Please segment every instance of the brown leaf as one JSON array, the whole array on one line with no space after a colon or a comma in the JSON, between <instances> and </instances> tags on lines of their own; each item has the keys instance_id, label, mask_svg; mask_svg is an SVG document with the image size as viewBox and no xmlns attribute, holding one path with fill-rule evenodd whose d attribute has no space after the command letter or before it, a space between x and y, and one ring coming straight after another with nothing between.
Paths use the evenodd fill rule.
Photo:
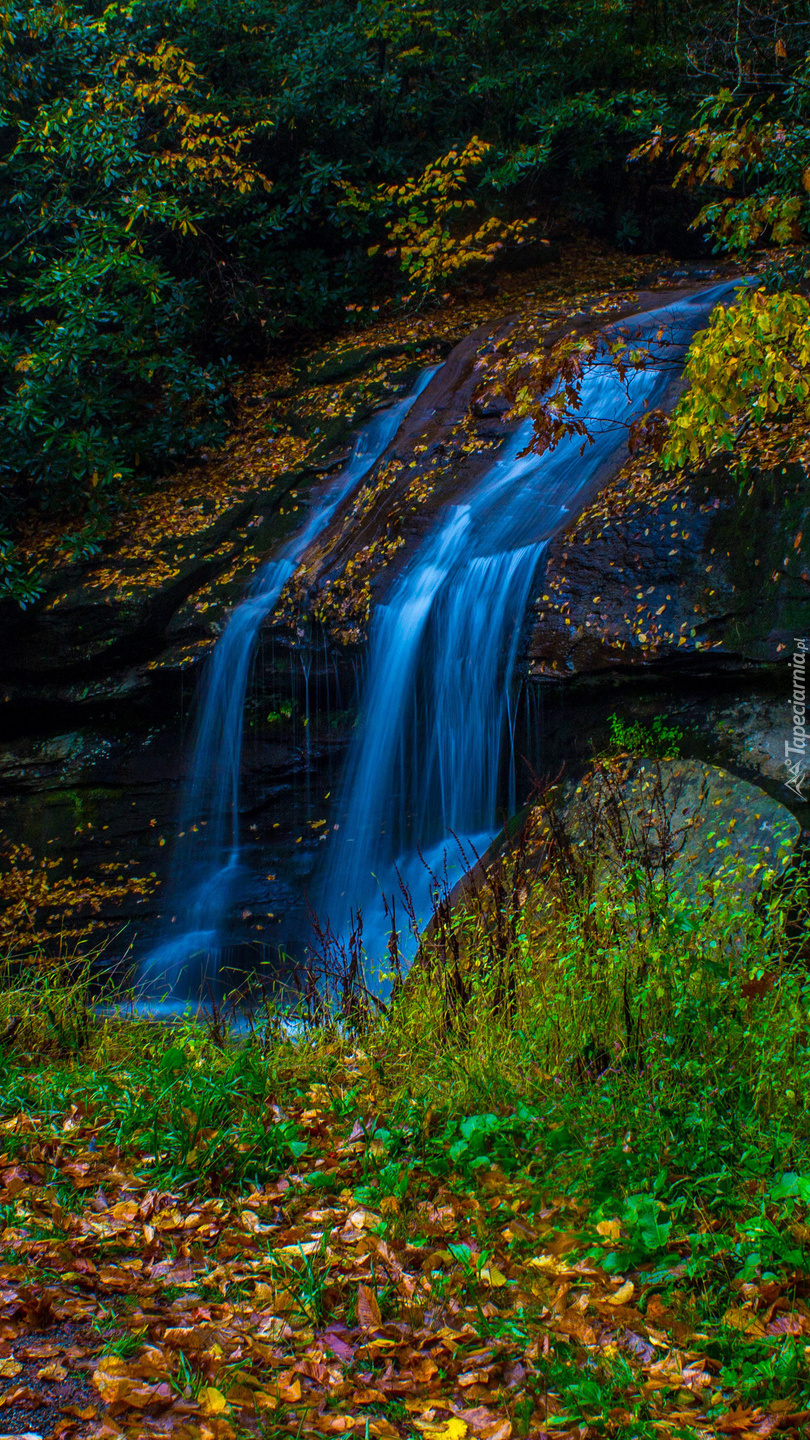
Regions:
<instances>
[{"instance_id":1,"label":"brown leaf","mask_svg":"<svg viewBox=\"0 0 810 1440\"><path fill-rule=\"evenodd\" d=\"M728 1412L721 1418L714 1421L715 1429L721 1433L734 1435L751 1431L759 1420L763 1419L763 1411L758 1408L754 1410L745 1409L741 1406Z\"/></svg>"},{"instance_id":2,"label":"brown leaf","mask_svg":"<svg viewBox=\"0 0 810 1440\"><path fill-rule=\"evenodd\" d=\"M471 1433L482 1440L508 1440L512 1432L511 1422L505 1417L483 1405L472 1408L464 1408L453 1404L453 1412L456 1416L465 1421Z\"/></svg>"},{"instance_id":3,"label":"brown leaf","mask_svg":"<svg viewBox=\"0 0 810 1440\"><path fill-rule=\"evenodd\" d=\"M358 1286L357 1309L357 1318L359 1327L364 1330L371 1330L380 1328L382 1324L380 1311L376 1293L368 1286L362 1283Z\"/></svg>"},{"instance_id":4,"label":"brown leaf","mask_svg":"<svg viewBox=\"0 0 810 1440\"><path fill-rule=\"evenodd\" d=\"M93 1374L92 1380L103 1401L117 1410L129 1407L140 1409L158 1403L167 1405L171 1403L171 1391L168 1383L150 1384L133 1377L125 1361L118 1356L103 1356Z\"/></svg>"},{"instance_id":5,"label":"brown leaf","mask_svg":"<svg viewBox=\"0 0 810 1440\"><path fill-rule=\"evenodd\" d=\"M722 1323L728 1327L742 1332L756 1338L761 1338L765 1333L764 1327L748 1305L740 1307L736 1306L730 1306L722 1317Z\"/></svg>"},{"instance_id":6,"label":"brown leaf","mask_svg":"<svg viewBox=\"0 0 810 1440\"><path fill-rule=\"evenodd\" d=\"M383 1417L367 1417L367 1421L370 1434L382 1440L399 1440L399 1432L392 1426L390 1422Z\"/></svg>"},{"instance_id":7,"label":"brown leaf","mask_svg":"<svg viewBox=\"0 0 810 1440\"><path fill-rule=\"evenodd\" d=\"M120 1202L113 1206L109 1213L113 1219L131 1222L138 1216L139 1207L137 1203L133 1201Z\"/></svg>"},{"instance_id":8,"label":"brown leaf","mask_svg":"<svg viewBox=\"0 0 810 1440\"><path fill-rule=\"evenodd\" d=\"M13 1407L20 1404L36 1407L44 1406L46 1402L41 1393L24 1384L13 1386L0 1397L0 1407Z\"/></svg>"},{"instance_id":9,"label":"brown leaf","mask_svg":"<svg viewBox=\"0 0 810 1440\"><path fill-rule=\"evenodd\" d=\"M205 1331L197 1327L174 1326L166 1328L161 1337L164 1344L181 1349L185 1353L204 1350L208 1343L208 1337Z\"/></svg>"},{"instance_id":10,"label":"brown leaf","mask_svg":"<svg viewBox=\"0 0 810 1440\"><path fill-rule=\"evenodd\" d=\"M265 1391L257 1391L255 1397L257 1405L263 1408L275 1409L281 1403L294 1403L301 1399L302 1392L300 1379L290 1369L279 1373L274 1384L270 1383Z\"/></svg>"},{"instance_id":11,"label":"brown leaf","mask_svg":"<svg viewBox=\"0 0 810 1440\"><path fill-rule=\"evenodd\" d=\"M655 1358L656 1351L653 1345L643 1337L628 1329L625 1333L621 1344L645 1364L651 1363Z\"/></svg>"},{"instance_id":12,"label":"brown leaf","mask_svg":"<svg viewBox=\"0 0 810 1440\"><path fill-rule=\"evenodd\" d=\"M782 1335L798 1335L804 1333L805 1323L802 1316L796 1314L778 1315L766 1327L768 1334L773 1336Z\"/></svg>"},{"instance_id":13,"label":"brown leaf","mask_svg":"<svg viewBox=\"0 0 810 1440\"><path fill-rule=\"evenodd\" d=\"M60 1382L65 1380L68 1372L60 1363L51 1363L40 1368L37 1373L37 1379L41 1381Z\"/></svg>"}]
</instances>

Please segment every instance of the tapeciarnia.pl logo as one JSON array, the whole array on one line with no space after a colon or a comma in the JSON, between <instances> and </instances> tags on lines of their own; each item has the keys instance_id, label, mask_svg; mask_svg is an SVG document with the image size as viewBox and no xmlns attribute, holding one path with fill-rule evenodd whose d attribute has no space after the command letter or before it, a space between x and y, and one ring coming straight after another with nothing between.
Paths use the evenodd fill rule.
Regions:
<instances>
[{"instance_id":1,"label":"tapeciarnia.pl logo","mask_svg":"<svg viewBox=\"0 0 810 1440\"><path fill-rule=\"evenodd\" d=\"M787 787L800 799L805 800L803 789L806 783L808 767L807 758L808 739L806 721L806 677L807 639L796 639L792 662L793 685L792 690L792 741L785 741L785 759L788 776Z\"/></svg>"}]
</instances>

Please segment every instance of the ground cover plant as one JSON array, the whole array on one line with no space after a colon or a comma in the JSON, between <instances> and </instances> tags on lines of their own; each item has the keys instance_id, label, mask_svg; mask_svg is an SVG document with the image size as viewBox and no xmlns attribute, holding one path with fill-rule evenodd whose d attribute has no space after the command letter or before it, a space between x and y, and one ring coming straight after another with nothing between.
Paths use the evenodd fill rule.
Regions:
<instances>
[{"instance_id":1,"label":"ground cover plant","mask_svg":"<svg viewBox=\"0 0 810 1440\"><path fill-rule=\"evenodd\" d=\"M561 828L549 803L538 804L497 865L451 906L437 876L437 913L416 965L385 1002L370 1002L357 953L321 969L317 984L255 1006L235 1029L220 1010L169 1027L98 1007L86 976L9 970L2 998L0 1413L12 1428L62 1436L424 1435L430 1440L544 1435L648 1437L804 1435L810 1418L810 1129L807 1118L807 893L800 858L783 851L768 867L731 863L686 886L677 878L678 847L611 827L629 757L615 748L598 762L588 846ZM653 735L647 765L660 768Z\"/></svg>"}]
</instances>

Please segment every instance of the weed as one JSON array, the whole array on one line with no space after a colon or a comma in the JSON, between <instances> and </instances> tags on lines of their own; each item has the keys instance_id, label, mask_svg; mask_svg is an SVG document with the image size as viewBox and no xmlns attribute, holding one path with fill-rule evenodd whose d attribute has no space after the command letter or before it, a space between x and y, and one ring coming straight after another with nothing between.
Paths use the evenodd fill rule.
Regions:
<instances>
[{"instance_id":1,"label":"weed","mask_svg":"<svg viewBox=\"0 0 810 1440\"><path fill-rule=\"evenodd\" d=\"M178 1353L177 1371L171 1378L171 1383L176 1392L187 1399L195 1399L205 1383L205 1377L181 1349Z\"/></svg>"},{"instance_id":2,"label":"weed","mask_svg":"<svg viewBox=\"0 0 810 1440\"><path fill-rule=\"evenodd\" d=\"M609 717L610 733L610 747L613 752L629 752L661 759L680 757L684 735L682 730L676 725L668 723L663 716L656 716L650 725L646 726L636 720L629 721L615 713Z\"/></svg>"},{"instance_id":3,"label":"weed","mask_svg":"<svg viewBox=\"0 0 810 1440\"><path fill-rule=\"evenodd\" d=\"M277 1264L281 1273L276 1283L281 1294L286 1294L308 1323L321 1324L328 1313L327 1295L330 1276L330 1260L328 1254L330 1232L326 1230L321 1237L318 1247L313 1253L308 1253L300 1246L300 1256L279 1258Z\"/></svg>"},{"instance_id":4,"label":"weed","mask_svg":"<svg viewBox=\"0 0 810 1440\"><path fill-rule=\"evenodd\" d=\"M105 1344L103 1354L114 1355L124 1360L132 1358L142 1350L148 1335L148 1327L139 1330L125 1333L112 1340L108 1340Z\"/></svg>"}]
</instances>

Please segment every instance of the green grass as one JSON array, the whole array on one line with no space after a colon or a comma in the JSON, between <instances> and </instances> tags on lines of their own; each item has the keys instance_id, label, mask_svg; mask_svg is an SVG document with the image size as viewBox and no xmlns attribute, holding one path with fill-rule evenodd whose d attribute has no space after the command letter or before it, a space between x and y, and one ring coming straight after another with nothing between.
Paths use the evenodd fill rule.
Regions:
<instances>
[{"instance_id":1,"label":"green grass","mask_svg":"<svg viewBox=\"0 0 810 1440\"><path fill-rule=\"evenodd\" d=\"M804 872L784 854L771 870L736 863L713 876L676 881L628 845L624 852L553 851L539 879L517 847L481 891L443 922L444 928L421 958L383 1016L359 1005L352 1011L354 1032L322 1021L292 1040L270 1012L257 1017L251 1034L238 1039L200 1021L167 1026L101 1015L93 1009L90 968L10 967L0 997L0 1029L13 1014L24 1018L12 1041L0 1050L0 1119L26 1113L55 1124L79 1110L92 1120L98 1143L138 1154L138 1172L147 1183L203 1193L245 1190L317 1151L294 1118L315 1084L320 1105L350 1126L359 1114L382 1114L364 1149L357 1203L404 1202L413 1174L456 1175L474 1186L478 1171L544 1176L606 1215L636 1203L636 1258L649 1254L650 1237L697 1206L723 1214L793 1174L799 1189L778 1202L798 1206L810 1200L810 1119L805 1098L810 1092L808 889ZM313 1177L325 1203L342 1182L328 1170ZM359 1044L364 1059L350 1083L342 1073L346 1055ZM9 1159L26 1146L26 1135L13 1128L2 1140ZM63 1186L59 1202L67 1212L82 1203ZM636 1196L651 1196L646 1212Z\"/></svg>"}]
</instances>

